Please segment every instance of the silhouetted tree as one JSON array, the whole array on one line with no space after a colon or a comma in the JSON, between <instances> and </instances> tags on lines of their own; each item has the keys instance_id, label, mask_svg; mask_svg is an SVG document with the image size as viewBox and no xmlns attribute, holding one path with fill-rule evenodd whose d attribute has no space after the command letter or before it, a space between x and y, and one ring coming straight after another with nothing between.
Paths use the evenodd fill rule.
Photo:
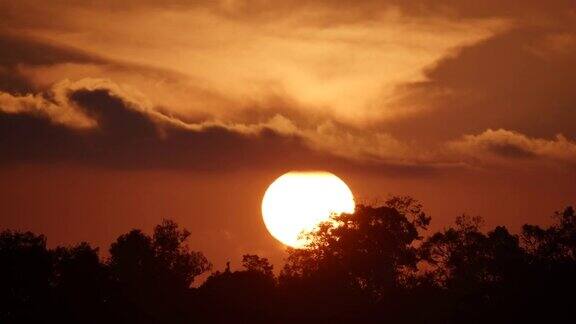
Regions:
<instances>
[{"instance_id":1,"label":"silhouetted tree","mask_svg":"<svg viewBox=\"0 0 576 324\"><path fill-rule=\"evenodd\" d=\"M144 323L158 323L165 322L178 323L190 320L190 315L186 308L185 302L188 298L190 285L196 276L210 269L211 265L201 252L191 251L185 243L190 234L188 231L179 229L173 221L165 220L160 225L156 226L152 238L138 230L133 230L127 234L121 236L111 245L109 267L119 287L120 294L117 298L124 304L121 309L131 311L126 312L122 311L120 315L129 321Z\"/></svg>"},{"instance_id":2,"label":"silhouetted tree","mask_svg":"<svg viewBox=\"0 0 576 324\"><path fill-rule=\"evenodd\" d=\"M428 261L430 268L429 272L434 278L437 284L447 291L445 302L452 305L452 321L473 323L498 322L503 319L510 320L510 313L517 310L513 309L512 305L503 303L513 292L508 289L510 284L517 285L520 273L526 264L527 256L520 246L518 236L510 234L505 227L498 227L484 235L480 230L481 219L462 216L456 219L456 226L434 234L423 243L420 249L424 260Z\"/></svg>"},{"instance_id":3,"label":"silhouetted tree","mask_svg":"<svg viewBox=\"0 0 576 324\"><path fill-rule=\"evenodd\" d=\"M83 242L71 248L59 247L53 251L54 261L54 279L56 310L55 319L60 323L101 323L110 320L109 306L111 289L108 268L100 261L97 248L92 249L88 243Z\"/></svg>"},{"instance_id":4,"label":"silhouetted tree","mask_svg":"<svg viewBox=\"0 0 576 324\"><path fill-rule=\"evenodd\" d=\"M223 272L217 271L210 276L200 288L201 308L205 310L205 320L212 322L240 322L244 323L277 321L281 318L278 312L279 308L277 304L276 282L273 273L273 267L266 258L262 258L256 255L244 255L242 261L244 271L231 271L228 263L227 268Z\"/></svg>"},{"instance_id":5,"label":"silhouetted tree","mask_svg":"<svg viewBox=\"0 0 576 324\"><path fill-rule=\"evenodd\" d=\"M212 266L201 252L191 251L185 243L191 233L185 229L179 229L177 224L173 221L169 220L165 220L160 224L155 227L151 243L154 251L155 259L163 271L161 272L167 275L166 280L179 287L190 287L195 277L209 270Z\"/></svg>"},{"instance_id":6,"label":"silhouetted tree","mask_svg":"<svg viewBox=\"0 0 576 324\"><path fill-rule=\"evenodd\" d=\"M539 225L524 225L522 231L522 239L525 246L535 258L545 261L559 261L572 262L576 260L576 217L574 208L568 207L561 212L556 212L554 216L557 222L546 229L542 229Z\"/></svg>"},{"instance_id":7,"label":"silhouetted tree","mask_svg":"<svg viewBox=\"0 0 576 324\"><path fill-rule=\"evenodd\" d=\"M526 281L527 289L522 293L527 301L524 303L525 309L538 309L539 313L531 313L531 320L538 319L549 322L564 322L570 318L574 318L573 311L576 307L576 301L573 296L576 291L576 215L573 207L567 207L563 211L555 213L554 217L556 222L547 228L534 225L524 225L521 236L523 245L529 254L529 266L526 270L528 273Z\"/></svg>"},{"instance_id":8,"label":"silhouetted tree","mask_svg":"<svg viewBox=\"0 0 576 324\"><path fill-rule=\"evenodd\" d=\"M52 257L46 246L46 237L28 232L23 233L10 231L0 232L0 323L39 323L44 321L51 311L51 301Z\"/></svg>"},{"instance_id":9,"label":"silhouetted tree","mask_svg":"<svg viewBox=\"0 0 576 324\"><path fill-rule=\"evenodd\" d=\"M324 223L315 231L306 235L309 243L306 249L289 249L287 261L280 277L281 283L293 296L309 296L308 305L315 305L315 309L306 310L302 316L314 316L316 311L323 317L327 314L333 314L337 318L359 318L364 315L371 316L367 311L371 308L379 310L386 309L390 317L397 311L398 299L402 294L406 276L417 271L418 254L414 244L421 239L419 231L425 229L430 220L422 211L420 206L416 201L405 198L393 198L380 207L358 205L354 214L345 214L334 217L334 221ZM321 310L317 305L324 305ZM298 297L292 303L297 303Z\"/></svg>"},{"instance_id":10,"label":"silhouetted tree","mask_svg":"<svg viewBox=\"0 0 576 324\"><path fill-rule=\"evenodd\" d=\"M392 197L380 207L358 205L354 214L336 216L305 236L309 243L305 249L289 249L285 265L277 279L270 261L257 255L247 254L242 257L242 270L232 271L229 261L224 271L213 272L199 288L191 287L196 277L212 267L202 253L190 250L186 243L190 233L167 219L154 228L152 236L135 229L120 236L110 247L110 256L105 263L99 258L97 249L84 242L70 247L47 248L45 236L11 231L0 232L0 323L185 323L200 322L239 323L338 322L446 323L506 323L527 322L560 323L573 322L576 302L573 296L576 291L576 213L571 206L555 214L556 221L550 226L525 225L517 236L500 225L488 231L481 231L482 220L477 217L457 217L455 224L424 238L424 232L431 221L417 201L409 197Z\"/></svg>"},{"instance_id":11,"label":"silhouetted tree","mask_svg":"<svg viewBox=\"0 0 576 324\"><path fill-rule=\"evenodd\" d=\"M264 275L269 277L273 277L273 266L269 262L267 258L262 258L256 255L245 254L242 259L242 264L246 271L260 273Z\"/></svg>"}]
</instances>

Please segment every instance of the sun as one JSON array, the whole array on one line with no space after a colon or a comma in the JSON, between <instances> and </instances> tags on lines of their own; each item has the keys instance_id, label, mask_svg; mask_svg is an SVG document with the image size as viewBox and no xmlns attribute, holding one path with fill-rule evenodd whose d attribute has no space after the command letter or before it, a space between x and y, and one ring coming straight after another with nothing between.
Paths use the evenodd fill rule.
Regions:
<instances>
[{"instance_id":1,"label":"sun","mask_svg":"<svg viewBox=\"0 0 576 324\"><path fill-rule=\"evenodd\" d=\"M264 223L271 235L284 244L296 248L302 248L307 243L305 239L299 237L302 232L312 230L320 223L329 219L332 214L350 213L354 212L355 204L353 194L345 182L332 173L320 171L310 172L297 172L293 171L284 174L278 178L269 186L264 195L262 203L262 211Z\"/></svg>"}]
</instances>

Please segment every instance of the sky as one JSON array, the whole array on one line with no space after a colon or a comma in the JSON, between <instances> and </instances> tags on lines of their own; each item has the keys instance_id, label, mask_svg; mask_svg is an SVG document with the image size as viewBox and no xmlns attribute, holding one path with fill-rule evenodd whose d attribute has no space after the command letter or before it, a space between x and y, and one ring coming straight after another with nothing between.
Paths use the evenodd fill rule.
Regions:
<instances>
[{"instance_id":1,"label":"sky","mask_svg":"<svg viewBox=\"0 0 576 324\"><path fill-rule=\"evenodd\" d=\"M204 252L218 268L229 260L238 264L243 253L257 253L281 264L284 247L265 230L259 206L268 184L289 170L326 170L339 175L351 188L358 202L377 203L392 195L410 195L422 202L432 218L432 230L447 227L460 213L483 216L487 227L502 224L516 232L523 223L548 224L554 211L576 203L576 2L567 0L525 0L495 1L448 0L390 1L267 0L160 1L0 0L0 227L46 233L50 246L86 241L101 247L102 254L117 236L137 227L149 231L164 218L171 218L191 231L190 247Z\"/></svg>"}]
</instances>

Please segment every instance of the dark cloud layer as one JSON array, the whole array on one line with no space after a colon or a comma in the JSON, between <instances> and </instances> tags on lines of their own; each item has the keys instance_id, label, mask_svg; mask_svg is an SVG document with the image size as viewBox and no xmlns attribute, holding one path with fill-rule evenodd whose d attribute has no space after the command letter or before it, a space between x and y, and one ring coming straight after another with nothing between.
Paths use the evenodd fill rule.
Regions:
<instances>
[{"instance_id":1,"label":"dark cloud layer","mask_svg":"<svg viewBox=\"0 0 576 324\"><path fill-rule=\"evenodd\" d=\"M501 129L497 130L489 130L477 135L468 135L457 141L453 141L449 144L455 151L464 156L470 157L483 163L490 162L496 162L513 162L556 161L572 167L576 166L576 143L567 139L563 136L559 135L555 138L551 140L532 138L520 133L516 132Z\"/></svg>"},{"instance_id":2,"label":"dark cloud layer","mask_svg":"<svg viewBox=\"0 0 576 324\"><path fill-rule=\"evenodd\" d=\"M120 97L109 89L81 89L68 93L72 103L85 114L96 121L97 126L93 128L78 128L55 123L48 116L31 113L0 113L0 164L43 163L75 163L119 169L167 169L222 172L238 170L345 169L357 169L384 174L410 176L427 176L439 172L437 166L414 163L371 163L342 158L312 149L298 136L282 134L265 127L253 133L247 134L217 126L208 126L200 130L189 129L167 116L153 112L149 112Z\"/></svg>"},{"instance_id":3,"label":"dark cloud layer","mask_svg":"<svg viewBox=\"0 0 576 324\"><path fill-rule=\"evenodd\" d=\"M218 127L209 127L201 131L189 130L170 123L155 120L148 114L132 107L120 98L113 95L108 90L78 90L70 94L70 99L89 116L97 121L98 125L95 129L72 129L63 125L56 125L45 117L31 114L0 114L0 149L3 153L0 162L7 163L45 161L75 161L89 164L106 165L118 168L152 168L165 167L202 170L226 170L250 167L255 168L274 167L280 165L291 167L312 168L327 158L306 148L298 138L282 136L270 130L264 130L253 136L248 136Z\"/></svg>"},{"instance_id":4,"label":"dark cloud layer","mask_svg":"<svg viewBox=\"0 0 576 324\"><path fill-rule=\"evenodd\" d=\"M411 134L432 139L446 139L463 134L480 133L489 128L496 129L500 128L515 130L531 136L552 137L559 133L574 138L576 133L576 91L576 26L564 22L546 27L518 27L477 44L460 49L453 56L445 58L428 70L426 81L409 85L402 89L404 99L403 104L419 106L420 114L401 120L396 120L386 126L396 134L405 137Z\"/></svg>"},{"instance_id":5,"label":"dark cloud layer","mask_svg":"<svg viewBox=\"0 0 576 324\"><path fill-rule=\"evenodd\" d=\"M31 93L34 89L29 80L18 71L18 67L29 65L35 66L50 65L61 63L95 63L102 64L106 62L103 59L77 49L47 43L33 38L9 34L4 34L0 33L0 91L6 91L14 93Z\"/></svg>"}]
</instances>

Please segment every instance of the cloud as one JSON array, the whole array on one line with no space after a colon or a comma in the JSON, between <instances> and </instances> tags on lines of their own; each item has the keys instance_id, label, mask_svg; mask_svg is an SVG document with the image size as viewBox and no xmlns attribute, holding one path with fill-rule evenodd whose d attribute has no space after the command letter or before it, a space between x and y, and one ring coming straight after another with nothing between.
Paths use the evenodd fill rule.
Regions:
<instances>
[{"instance_id":1,"label":"cloud","mask_svg":"<svg viewBox=\"0 0 576 324\"><path fill-rule=\"evenodd\" d=\"M195 123L185 121L158 111L154 105L142 94L135 90L104 79L83 79L75 82L65 80L55 84L48 92L18 96L0 92L0 117L5 161L14 160L46 160L61 159L116 166L133 167L166 167L215 168L220 164L243 165L255 161L265 161L290 165L311 166L320 162L329 165L343 158L350 159L356 151L343 152L342 147L354 143L346 133L335 129L327 130L325 125L317 128L301 129L284 116L276 115L264 122L247 124L207 120ZM341 143L342 137L348 137L347 142ZM34 130L26 135L26 128ZM364 156L358 155L356 160L362 160Z\"/></svg>"},{"instance_id":2,"label":"cloud","mask_svg":"<svg viewBox=\"0 0 576 324\"><path fill-rule=\"evenodd\" d=\"M549 138L558 132L574 139L576 69L576 27L570 18L576 17L564 1L541 2L403 1L252 1L138 1L112 2L54 1L49 7L30 0L0 4L0 48L9 50L0 53L0 113L4 133L14 141L4 140L4 146L19 146L14 134L23 134L26 123L36 125L46 138L20 139L24 146L43 147L39 156L117 165L124 161L140 165L198 165L202 155L242 165L238 158L251 153L249 161L280 161L282 156L290 156L293 164L342 163L377 166L435 167L460 164L462 156L442 153L445 142L489 129L510 129L532 139ZM501 159L522 160L546 159L567 160L507 142L483 150ZM11 148L14 158L27 156L24 149ZM49 142L51 132L65 144ZM157 158L156 154L174 157L171 162ZM60 19L41 19L57 12ZM57 149L52 155L46 152L51 145Z\"/></svg>"},{"instance_id":3,"label":"cloud","mask_svg":"<svg viewBox=\"0 0 576 324\"><path fill-rule=\"evenodd\" d=\"M88 117L81 114L71 108L67 101L61 103L59 98L55 98L53 102L40 95L30 95L16 96L4 92L0 92L0 111L9 114L22 114L20 113L43 115L47 117L54 122L80 128L92 127L94 123Z\"/></svg>"},{"instance_id":4,"label":"cloud","mask_svg":"<svg viewBox=\"0 0 576 324\"><path fill-rule=\"evenodd\" d=\"M513 27L482 41L462 47L441 59L427 69L424 80L406 84L398 88L396 101L389 105L401 116L383 125L393 135L400 138L425 138L429 141L441 141L467 134L477 133L487 129L511 129L533 137L551 137L558 133L571 137L576 137L576 126L572 121L576 119L576 94L573 90L576 86L576 33L575 15L573 11L561 11L554 18L537 16L532 20L521 20L514 22Z\"/></svg>"},{"instance_id":5,"label":"cloud","mask_svg":"<svg viewBox=\"0 0 576 324\"><path fill-rule=\"evenodd\" d=\"M458 140L451 140L444 146L428 147L400 140L384 132L357 129L337 124L328 120L315 125L300 125L279 114L261 122L249 123L237 123L215 119L190 122L162 112L143 94L132 88L104 79L84 79L74 82L66 80L57 83L47 92L18 96L0 92L0 149L4 152L0 163L8 163L64 161L118 168L170 168L196 170L231 170L241 168L323 169L330 168L355 168L380 172L391 172L399 174L422 174L463 167L462 162L475 166L523 161L552 161L573 166L576 162L576 144L559 134L554 140L532 138L517 132L505 130L488 130L478 135L467 135Z\"/></svg>"},{"instance_id":6,"label":"cloud","mask_svg":"<svg viewBox=\"0 0 576 324\"><path fill-rule=\"evenodd\" d=\"M554 139L549 140L540 138L532 138L520 133L503 129L493 130L489 129L478 135L466 135L462 139L448 143L448 147L460 155L476 161L487 162L511 162L541 160L553 161L576 166L576 142L572 141L561 135L557 135Z\"/></svg>"},{"instance_id":7,"label":"cloud","mask_svg":"<svg viewBox=\"0 0 576 324\"><path fill-rule=\"evenodd\" d=\"M283 159L286 153L278 155L278 150L296 149L287 156L303 156L297 160L307 161L306 156L323 156L328 160L337 161L341 159L360 163L369 162L382 165L386 163L405 164L412 153L409 147L384 133L376 133L367 135L363 132L325 121L317 125L298 125L284 116L277 114L262 122L248 123L225 122L215 119L196 122L188 122L162 112L141 93L136 90L105 79L83 79L78 81L63 80L44 93L17 95L0 92L0 112L4 113L4 131L8 132L25 127L26 122L42 125L42 129L49 130L49 125L58 130L58 136L70 136L64 143L74 143L70 149L82 155L91 155L100 152L111 158L113 154L128 156L148 155L148 160L153 159L154 151L176 154L181 158L187 152L209 147L224 154L232 153L242 147L259 159ZM30 145L33 136L19 144L14 136L6 136L16 141L9 145L20 146ZM48 135L38 140L49 141ZM232 142L239 146L229 149ZM280 146L269 147L263 143ZM189 156L181 162L189 161ZM57 151L66 149L61 146Z\"/></svg>"},{"instance_id":8,"label":"cloud","mask_svg":"<svg viewBox=\"0 0 576 324\"><path fill-rule=\"evenodd\" d=\"M283 1L257 0L216 0L212 1L190 0L168 0L164 1L148 0L129 0L123 1L105 0L94 2L89 2L78 0L53 0L50 7L60 10L70 7L94 10L123 11L148 10L176 10L187 11L201 8L233 19L272 19L301 12L328 12L333 14L332 23L364 21L376 18L379 12L393 8L401 10L405 13L413 16L448 15L463 17L491 17L496 16L515 17L524 15L543 14L549 14L569 10L573 4L570 0L555 0L544 2L536 0L510 1L503 2L495 0L480 1L466 0L368 0L360 2L352 0L289 0ZM39 0L23 0L15 2L2 2L0 6L7 18L23 14L38 8ZM35 20L29 20L27 24L33 24Z\"/></svg>"},{"instance_id":9,"label":"cloud","mask_svg":"<svg viewBox=\"0 0 576 324\"><path fill-rule=\"evenodd\" d=\"M15 18L7 27L12 33L54 44L62 44L69 48L78 48L106 61L101 63L71 61L29 66L24 61L15 72L24 75L36 86L46 86L65 78L75 80L87 77L106 78L132 85L148 95L157 105L188 120L210 117L237 122L236 116L256 105L273 111L276 97L294 103L293 108L305 110L305 114L328 115L333 122L360 125L391 117L385 103L397 84L421 80L423 68L439 59L454 47L475 42L490 36L500 28L503 22L492 19L451 19L430 15L410 16L384 2L374 1L360 4L349 2L312 1L283 3L267 1L173 1L167 4L156 2L102 2L58 1L50 6L32 6L33 0L14 4L10 10ZM118 72L121 63L136 65L178 73L181 77L175 82L166 81L164 76L142 75L140 70ZM25 26L27 10L40 11L36 16L50 17L49 11L57 11L60 20L40 26ZM374 20L363 19L358 11L375 13ZM110 62L117 63L113 70L109 68Z\"/></svg>"},{"instance_id":10,"label":"cloud","mask_svg":"<svg viewBox=\"0 0 576 324\"><path fill-rule=\"evenodd\" d=\"M3 32L0 28L0 90L16 93L25 93L35 90L28 78L20 73L20 69L24 66L41 66L52 65L62 63L96 63L100 64L105 63L103 59L80 50L64 46L59 46L40 41L40 40L14 33Z\"/></svg>"},{"instance_id":11,"label":"cloud","mask_svg":"<svg viewBox=\"0 0 576 324\"><path fill-rule=\"evenodd\" d=\"M107 116L105 112L112 113L120 113L128 107L132 110L139 110L143 114L148 114L152 117L159 119L167 117L153 112L150 104L142 94L133 89L127 89L105 79L93 79L89 78L73 82L66 79L56 84L46 92L34 94L16 95L0 91L0 111L9 114L22 114L37 115L45 117L51 122L73 128L93 128L98 126L99 119ZM89 106L77 105L84 93L94 93L103 92L112 97L121 98L123 107L117 105L110 107L110 102L100 104L98 111L89 111L85 108L91 106L89 101L82 103ZM104 126L115 121L114 117L104 121ZM98 115L96 119L94 115Z\"/></svg>"},{"instance_id":12,"label":"cloud","mask_svg":"<svg viewBox=\"0 0 576 324\"><path fill-rule=\"evenodd\" d=\"M273 167L282 164L305 167L323 159L322 155L309 150L297 137L283 136L264 125L259 125L257 130L235 125L226 128L216 123L188 124L154 110L136 94L132 93L109 81L88 79L77 82L65 81L54 86L49 94L39 94L20 97L3 96L9 99L3 102L0 114L0 149L3 153L0 162L8 163L64 161L120 168L173 168L197 170L227 170L248 167ZM77 119L63 119L67 114L81 116L89 121L88 125L79 124ZM277 122L271 122L280 128L285 127Z\"/></svg>"}]
</instances>

